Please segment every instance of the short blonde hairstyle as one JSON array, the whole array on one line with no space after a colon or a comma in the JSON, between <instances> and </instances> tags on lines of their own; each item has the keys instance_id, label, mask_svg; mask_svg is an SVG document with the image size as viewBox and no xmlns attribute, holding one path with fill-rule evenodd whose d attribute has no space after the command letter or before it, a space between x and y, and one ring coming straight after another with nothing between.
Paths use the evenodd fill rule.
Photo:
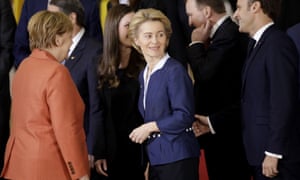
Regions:
<instances>
[{"instance_id":1,"label":"short blonde hairstyle","mask_svg":"<svg viewBox=\"0 0 300 180\"><path fill-rule=\"evenodd\" d=\"M172 29L170 21L167 16L165 16L161 11L151 8L147 8L149 9L141 9L136 12L131 21L129 27L129 36L132 40L132 44L135 49L139 52L141 53L142 52L139 46L136 45L134 41L138 36L139 32L139 29L142 24L149 21L158 21L162 23L164 27L167 38L167 40L168 42L170 38L172 33Z\"/></svg>"},{"instance_id":2,"label":"short blonde hairstyle","mask_svg":"<svg viewBox=\"0 0 300 180\"><path fill-rule=\"evenodd\" d=\"M30 49L32 50L36 48L51 48L55 46L56 46L56 35L62 35L68 32L72 32L73 28L73 26L69 18L64 14L60 12L52 12L44 10L42 10L33 15L30 19L27 28L29 33L29 37Z\"/></svg>"}]
</instances>

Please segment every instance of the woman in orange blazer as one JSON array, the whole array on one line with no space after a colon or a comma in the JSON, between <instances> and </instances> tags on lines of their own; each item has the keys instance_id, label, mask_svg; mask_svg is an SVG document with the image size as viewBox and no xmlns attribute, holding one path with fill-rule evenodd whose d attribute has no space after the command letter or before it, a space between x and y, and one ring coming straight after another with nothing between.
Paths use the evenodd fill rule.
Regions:
<instances>
[{"instance_id":1,"label":"woman in orange blazer","mask_svg":"<svg viewBox=\"0 0 300 180\"><path fill-rule=\"evenodd\" d=\"M31 55L22 62L14 77L12 87L12 128L9 140L6 147L5 162L2 173L2 177L13 180L69 180L73 179L88 180L89 176L88 156L83 127L83 119L84 105L67 69L61 63L67 56L69 48L72 43L71 35L72 29L72 25L68 17L61 13L42 11L33 16L29 22L28 27L30 42L30 46L32 50Z\"/></svg>"}]
</instances>

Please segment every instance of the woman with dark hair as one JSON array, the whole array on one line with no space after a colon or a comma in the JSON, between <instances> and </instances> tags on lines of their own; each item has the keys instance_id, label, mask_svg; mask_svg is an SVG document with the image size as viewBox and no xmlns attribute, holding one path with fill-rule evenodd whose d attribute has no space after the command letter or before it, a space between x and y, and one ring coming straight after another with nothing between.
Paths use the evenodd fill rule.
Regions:
<instances>
[{"instance_id":1,"label":"woman with dark hair","mask_svg":"<svg viewBox=\"0 0 300 180\"><path fill-rule=\"evenodd\" d=\"M96 163L95 164L97 172L102 175L107 176L109 180L130 179L140 180L144 178L145 165L143 155L144 155L142 145L136 144L130 141L128 137L130 132L137 126L144 122L138 111L138 101L140 86L137 78L140 72L144 67L145 63L141 55L132 47L132 43L128 35L128 27L134 12L128 5L116 5L110 9L106 20L104 32L103 51L98 68L99 78L99 88L101 100L103 107L104 129L97 130L98 134L97 136L96 147L94 151Z\"/></svg>"}]
</instances>

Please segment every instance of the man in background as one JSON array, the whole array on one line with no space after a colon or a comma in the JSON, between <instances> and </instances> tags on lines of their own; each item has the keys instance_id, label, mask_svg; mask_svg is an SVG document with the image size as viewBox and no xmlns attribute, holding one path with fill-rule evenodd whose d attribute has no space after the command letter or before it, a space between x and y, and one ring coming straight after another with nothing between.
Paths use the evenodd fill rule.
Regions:
<instances>
[{"instance_id":1,"label":"man in background","mask_svg":"<svg viewBox=\"0 0 300 180\"><path fill-rule=\"evenodd\" d=\"M84 10L82 5L79 0L51 0L48 6L49 11L57 12L59 11L65 13L71 20L73 27L72 37L73 43L70 48L69 52L69 56L64 63L70 72L73 80L83 100L85 105L84 120L84 127L88 149L90 164L91 169L94 164L93 160L94 138L95 134L94 127L101 126L102 119L100 103L100 99L97 88L98 83L97 72L97 67L99 56L102 50L102 44L95 39L96 38L89 37L84 25Z\"/></svg>"},{"instance_id":2,"label":"man in background","mask_svg":"<svg viewBox=\"0 0 300 180\"><path fill-rule=\"evenodd\" d=\"M13 64L12 50L15 30L16 28L16 24L12 10L11 5L9 0L1 0L0 3L0 172L3 167L4 155L5 147L8 139L9 133L10 107L11 108L10 88L9 73L11 68Z\"/></svg>"},{"instance_id":3,"label":"man in background","mask_svg":"<svg viewBox=\"0 0 300 180\"><path fill-rule=\"evenodd\" d=\"M29 20L32 15L37 12L41 10L46 10L49 2L49 0L25 0L23 5L20 19L16 30L15 37L13 52L15 63L14 63L16 70L22 61L22 60L27 57L30 53L28 37L27 26ZM91 36L97 38L102 43L102 35L99 18L99 12L96 0L81 0L83 6L85 10L85 20L84 20L86 28L87 33Z\"/></svg>"},{"instance_id":4,"label":"man in background","mask_svg":"<svg viewBox=\"0 0 300 180\"><path fill-rule=\"evenodd\" d=\"M220 180L229 179L250 180L250 174L242 142L241 127L241 121L239 108L234 106L240 101L241 80L240 82L243 62L246 56L248 37L238 31L238 26L231 19L226 11L223 0L186 0L186 11L189 18L190 25L195 27L191 36L191 42L188 48L188 57L195 81L194 87L196 107L196 118L194 125L194 131L199 141L200 145L204 150L206 163L208 174L210 180ZM232 117L226 117L222 114L230 114ZM239 171L234 169L239 166Z\"/></svg>"}]
</instances>

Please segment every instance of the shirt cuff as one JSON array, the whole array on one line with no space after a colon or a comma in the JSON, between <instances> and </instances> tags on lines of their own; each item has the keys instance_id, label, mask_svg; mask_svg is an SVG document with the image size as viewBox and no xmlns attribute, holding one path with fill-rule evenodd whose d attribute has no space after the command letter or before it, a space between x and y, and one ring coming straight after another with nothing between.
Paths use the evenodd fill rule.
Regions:
<instances>
[{"instance_id":1,"label":"shirt cuff","mask_svg":"<svg viewBox=\"0 0 300 180\"><path fill-rule=\"evenodd\" d=\"M214 130L210 121L209 117L207 117L208 121L209 128L212 134L216 134L215 130Z\"/></svg>"},{"instance_id":2,"label":"shirt cuff","mask_svg":"<svg viewBox=\"0 0 300 180\"><path fill-rule=\"evenodd\" d=\"M189 46L189 47L193 45L198 43L202 43L203 45L203 42L201 41L194 41L190 43Z\"/></svg>"},{"instance_id":3,"label":"shirt cuff","mask_svg":"<svg viewBox=\"0 0 300 180\"><path fill-rule=\"evenodd\" d=\"M266 155L280 159L282 159L282 155L278 154L276 154L265 151L265 155Z\"/></svg>"}]
</instances>

